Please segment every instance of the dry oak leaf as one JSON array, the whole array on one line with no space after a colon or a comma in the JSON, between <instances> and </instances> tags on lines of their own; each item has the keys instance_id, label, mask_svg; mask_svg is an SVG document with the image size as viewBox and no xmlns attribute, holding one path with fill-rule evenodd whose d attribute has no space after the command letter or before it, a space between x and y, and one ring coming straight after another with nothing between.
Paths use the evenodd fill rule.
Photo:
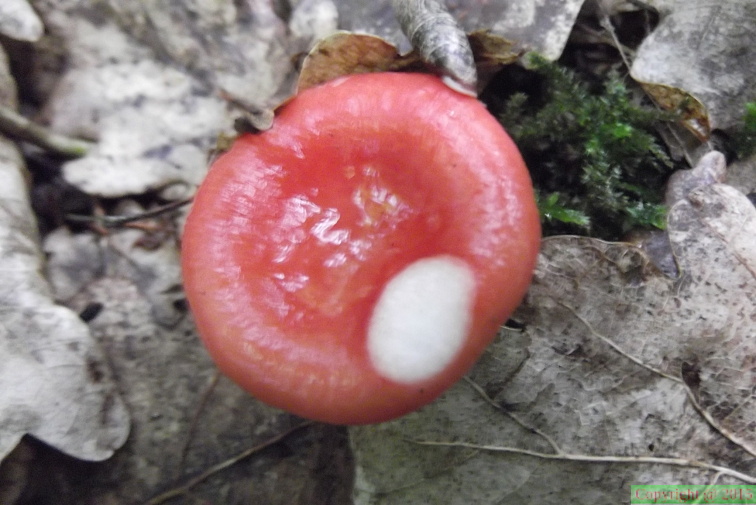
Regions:
<instances>
[{"instance_id":1,"label":"dry oak leaf","mask_svg":"<svg viewBox=\"0 0 756 505\"><path fill-rule=\"evenodd\" d=\"M682 276L675 279L665 276L633 245L576 237L552 237L544 241L535 277L527 298L514 317L525 329L505 329L468 377L427 408L394 422L350 430L357 463L355 503L375 505L435 503L518 503L561 504L573 500L580 503L604 503L629 490L629 484L705 483L756 483L754 448L756 324L756 210L743 194L726 185L715 184L695 190L670 210L669 235ZM417 440L441 442L435 445L418 445Z\"/></svg>"},{"instance_id":2,"label":"dry oak leaf","mask_svg":"<svg viewBox=\"0 0 756 505\"><path fill-rule=\"evenodd\" d=\"M67 64L44 108L46 119L52 129L66 135L97 140L97 144L85 157L67 162L63 167L66 180L89 194L107 197L117 197L162 189L170 185L186 188L186 194L200 183L206 172L207 154L214 147L219 131L231 128L234 110L223 96L224 92L263 109L286 84L294 69L286 50L287 36L285 22L276 15L269 2L244 3L195 1L187 2L123 2L111 0L101 2L49 1L37 0L35 6L58 46L66 48Z\"/></svg>"},{"instance_id":3,"label":"dry oak leaf","mask_svg":"<svg viewBox=\"0 0 756 505\"><path fill-rule=\"evenodd\" d=\"M0 356L0 459L4 458L25 434L30 434L70 455L87 460L104 460L125 442L129 429L129 419L123 402L118 394L103 353L91 336L87 325L72 311L54 303L50 287L42 274L42 257L37 236L37 228L28 199L20 154L12 143L0 138L0 237Z\"/></svg>"},{"instance_id":4,"label":"dry oak leaf","mask_svg":"<svg viewBox=\"0 0 756 505\"><path fill-rule=\"evenodd\" d=\"M639 48L631 69L633 78L645 84L646 89L664 106L681 106L701 128L696 130L699 135L707 135L710 129L729 129L740 123L746 103L756 95L756 50L752 41L756 18L756 4L751 0L732 0L725 2L714 2L710 0L652 0L647 3L659 11L660 23L653 33L645 39ZM689 93L694 100L679 100ZM701 109L700 104L708 111L708 119Z\"/></svg>"}]
</instances>

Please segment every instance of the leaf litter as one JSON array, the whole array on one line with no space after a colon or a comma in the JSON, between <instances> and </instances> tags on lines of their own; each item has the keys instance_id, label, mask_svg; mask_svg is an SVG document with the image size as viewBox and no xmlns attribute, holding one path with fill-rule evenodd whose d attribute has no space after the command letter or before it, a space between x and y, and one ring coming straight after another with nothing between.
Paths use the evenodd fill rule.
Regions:
<instances>
[{"instance_id":1,"label":"leaf litter","mask_svg":"<svg viewBox=\"0 0 756 505\"><path fill-rule=\"evenodd\" d=\"M523 330L505 330L466 380L428 408L393 423L349 430L356 467L354 503L495 503L515 501L526 503L602 502L611 499L628 483L739 482L754 474L754 280L753 207L739 191L717 183L695 190L670 211L669 234L680 277L662 275L638 248L571 236L546 239L533 288L516 316ZM249 7L197 0L176 6L140 3L33 0L31 4L49 31L40 47L66 47L70 58L65 67L40 67L39 89L27 90L46 101L42 116L59 133L98 140L90 156L65 164L64 177L93 196L115 198L155 191L172 200L186 197L202 177L218 132L229 131L236 113L223 93L265 110L293 91L295 53L311 46L338 26L383 35L405 50L387 2L339 2L304 0L294 5L288 18L262 4ZM294 419L254 402L225 379L215 384L215 373L182 306L176 268L177 248L170 234L151 251L141 247L147 231L117 229L104 236L56 231L44 240L54 296L79 312L94 303L104 307L86 328L70 310L65 317L82 337L95 336L135 425L128 443L100 468L104 478L72 489L58 500L149 497L238 454L295 426ZM235 464L215 485L181 492L267 503L310 503L326 460L344 458L343 432L308 427L285 444L299 458L266 458ZM468 31L483 28L555 58L560 55L582 3L538 1L516 5L460 3L454 11ZM703 101L713 127L736 125L740 111L724 102L726 93L705 93L712 69L691 64L671 78L641 74L648 55L669 59L664 30L696 9L713 9L708 2L658 2L661 29L641 47L632 75ZM724 41L752 18L730 14L749 5L738 1L713 13ZM348 457L333 480L350 493ZM67 402L80 409L78 389L41 403ZM741 102L749 96L749 77L728 91ZM727 48L712 42L701 58L728 57ZM65 309L52 304L49 293L35 304L35 311L50 307L59 318ZM33 245L33 224L9 235ZM94 459L105 457L123 441L120 431ZM753 178L738 176L739 190L754 191ZM29 38L36 38L33 17L22 12ZM689 41L707 27L688 22ZM480 446L509 447L519 450L502 455ZM73 483L75 474L58 467L51 471ZM39 265L39 253L31 245L28 265ZM50 333L35 319L23 327ZM32 429L25 425L11 434L13 440ZM32 215L26 207L6 220ZM70 388L78 380L52 380ZM69 454L87 459L72 444ZM124 476L115 486L106 475ZM424 446L418 440L452 445ZM737 72L754 74L746 63ZM35 274L34 283L51 292ZM126 205L120 211L146 210ZM282 496L281 485L293 490Z\"/></svg>"}]
</instances>

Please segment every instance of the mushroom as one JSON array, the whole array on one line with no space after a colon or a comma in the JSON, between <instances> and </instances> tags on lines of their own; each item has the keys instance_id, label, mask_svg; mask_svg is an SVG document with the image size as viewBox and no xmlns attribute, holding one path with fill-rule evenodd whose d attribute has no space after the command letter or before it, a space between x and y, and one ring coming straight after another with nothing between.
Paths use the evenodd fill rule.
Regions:
<instances>
[{"instance_id":1,"label":"mushroom","mask_svg":"<svg viewBox=\"0 0 756 505\"><path fill-rule=\"evenodd\" d=\"M196 195L183 235L182 264L186 294L203 342L221 370L258 399L303 417L338 424L362 424L386 421L417 409L433 400L468 371L522 299L530 282L540 243L540 226L529 175L515 144L479 101L449 89L438 77L423 74L377 73L346 76L304 91L279 108L272 128L260 134L244 134L214 163Z\"/></svg>"}]
</instances>

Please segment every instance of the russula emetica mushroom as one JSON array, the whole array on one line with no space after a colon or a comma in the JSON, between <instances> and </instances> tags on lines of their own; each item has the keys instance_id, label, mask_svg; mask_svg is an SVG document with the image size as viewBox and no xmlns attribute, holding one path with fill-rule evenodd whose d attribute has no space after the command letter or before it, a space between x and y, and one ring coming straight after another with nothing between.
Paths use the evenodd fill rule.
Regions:
<instances>
[{"instance_id":1,"label":"russula emetica mushroom","mask_svg":"<svg viewBox=\"0 0 756 505\"><path fill-rule=\"evenodd\" d=\"M362 424L390 420L431 402L471 367L524 296L530 282L540 242L540 226L529 175L513 142L480 102L450 89L435 76L420 74L376 73L346 76L302 92L278 109L272 129L258 134L243 134L213 165L197 193L186 225L182 246L182 264L186 294L204 344L221 370L258 399L304 417L339 424Z\"/></svg>"}]
</instances>

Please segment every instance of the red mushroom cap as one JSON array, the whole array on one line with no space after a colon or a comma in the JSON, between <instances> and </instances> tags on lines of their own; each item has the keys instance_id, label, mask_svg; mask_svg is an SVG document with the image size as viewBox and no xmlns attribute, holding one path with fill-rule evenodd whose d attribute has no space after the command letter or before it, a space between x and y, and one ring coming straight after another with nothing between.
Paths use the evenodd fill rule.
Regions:
<instances>
[{"instance_id":1,"label":"red mushroom cap","mask_svg":"<svg viewBox=\"0 0 756 505\"><path fill-rule=\"evenodd\" d=\"M186 293L203 341L221 370L260 400L304 417L339 424L361 424L389 420L426 405L467 372L520 302L529 285L540 242L540 227L529 174L514 143L479 101L451 90L436 77L419 74L377 73L343 77L300 93L278 111L273 127L264 133L243 135L214 164L196 196L183 236L182 263Z\"/></svg>"}]
</instances>

